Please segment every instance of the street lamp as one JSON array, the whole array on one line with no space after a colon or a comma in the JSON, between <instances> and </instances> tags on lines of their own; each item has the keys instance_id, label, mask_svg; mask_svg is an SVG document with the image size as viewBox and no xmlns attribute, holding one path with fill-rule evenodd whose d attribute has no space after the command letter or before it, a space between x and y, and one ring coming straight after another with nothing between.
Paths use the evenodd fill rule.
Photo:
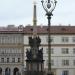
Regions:
<instances>
[{"instance_id":1,"label":"street lamp","mask_svg":"<svg viewBox=\"0 0 75 75\"><path fill-rule=\"evenodd\" d=\"M55 0L42 0L41 2L43 7L46 12L46 14L48 21L48 75L52 75L51 68L51 39L50 30L51 22L50 24L51 18L51 16L53 16L52 12L53 12L56 6L57 1Z\"/></svg>"}]
</instances>

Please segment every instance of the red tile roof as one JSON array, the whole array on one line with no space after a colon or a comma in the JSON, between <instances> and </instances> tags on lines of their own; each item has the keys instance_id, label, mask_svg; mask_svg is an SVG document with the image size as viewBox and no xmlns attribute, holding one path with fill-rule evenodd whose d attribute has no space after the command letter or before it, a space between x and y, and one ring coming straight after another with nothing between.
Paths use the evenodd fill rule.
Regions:
<instances>
[{"instance_id":1,"label":"red tile roof","mask_svg":"<svg viewBox=\"0 0 75 75\"><path fill-rule=\"evenodd\" d=\"M9 27L0 27L0 33L22 33L24 31L22 30L21 30L17 27L11 27L13 28Z\"/></svg>"},{"instance_id":2,"label":"red tile roof","mask_svg":"<svg viewBox=\"0 0 75 75\"><path fill-rule=\"evenodd\" d=\"M20 33L29 34L33 33L33 26L27 26L22 28L16 27L11 27L13 28L7 27L0 27L0 33ZM53 34L75 34L75 26L51 26L50 29L50 33ZM44 26L40 27L42 26L37 26L37 33L40 34L47 34L48 32L48 26Z\"/></svg>"},{"instance_id":3,"label":"red tile roof","mask_svg":"<svg viewBox=\"0 0 75 75\"><path fill-rule=\"evenodd\" d=\"M53 34L75 34L75 26L51 26L50 29L50 33ZM40 34L47 34L48 32L48 26L41 26L43 27L39 26L37 28L37 33ZM33 31L32 32L33 27L31 26L26 26L24 29L24 33L29 34L27 33L32 33Z\"/></svg>"}]
</instances>

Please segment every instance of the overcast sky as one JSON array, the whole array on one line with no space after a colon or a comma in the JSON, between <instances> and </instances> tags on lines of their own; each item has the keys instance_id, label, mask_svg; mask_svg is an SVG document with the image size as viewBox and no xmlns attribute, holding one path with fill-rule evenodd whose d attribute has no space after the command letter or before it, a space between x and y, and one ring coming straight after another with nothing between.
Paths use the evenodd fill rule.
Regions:
<instances>
[{"instance_id":1,"label":"overcast sky","mask_svg":"<svg viewBox=\"0 0 75 75\"><path fill-rule=\"evenodd\" d=\"M30 24L32 25L33 15L33 0L0 0L0 26L7 26L9 24L15 24L16 26L22 24L25 26L25 25ZM72 24L70 25L75 25L75 0L58 0L57 5L54 11L53 10L53 14L51 22L52 25L59 25L59 24L63 25L67 25ZM45 11L43 9L41 4L41 0L36 0L37 2L37 24L40 25L47 25L47 20L45 15Z\"/></svg>"}]
</instances>

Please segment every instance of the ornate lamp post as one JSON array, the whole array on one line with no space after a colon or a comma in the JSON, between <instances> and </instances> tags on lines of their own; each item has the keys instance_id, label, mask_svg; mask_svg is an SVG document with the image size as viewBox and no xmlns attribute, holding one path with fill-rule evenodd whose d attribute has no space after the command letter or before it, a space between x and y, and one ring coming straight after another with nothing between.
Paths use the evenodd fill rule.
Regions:
<instances>
[{"instance_id":1,"label":"ornate lamp post","mask_svg":"<svg viewBox=\"0 0 75 75\"><path fill-rule=\"evenodd\" d=\"M41 2L43 7L46 12L46 14L48 21L48 75L52 75L51 70L51 40L50 31L51 21L50 23L51 19L51 16L53 16L52 12L53 12L56 6L57 1L55 0L42 0Z\"/></svg>"}]
</instances>

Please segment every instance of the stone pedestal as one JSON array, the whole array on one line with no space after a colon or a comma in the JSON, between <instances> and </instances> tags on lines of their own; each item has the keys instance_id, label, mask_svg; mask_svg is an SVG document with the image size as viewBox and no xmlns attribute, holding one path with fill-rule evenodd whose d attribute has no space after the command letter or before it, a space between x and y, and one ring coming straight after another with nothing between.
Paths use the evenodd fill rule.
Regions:
<instances>
[{"instance_id":1,"label":"stone pedestal","mask_svg":"<svg viewBox=\"0 0 75 75\"><path fill-rule=\"evenodd\" d=\"M49 73L46 74L48 75L54 75L54 73L53 72L49 72Z\"/></svg>"}]
</instances>

